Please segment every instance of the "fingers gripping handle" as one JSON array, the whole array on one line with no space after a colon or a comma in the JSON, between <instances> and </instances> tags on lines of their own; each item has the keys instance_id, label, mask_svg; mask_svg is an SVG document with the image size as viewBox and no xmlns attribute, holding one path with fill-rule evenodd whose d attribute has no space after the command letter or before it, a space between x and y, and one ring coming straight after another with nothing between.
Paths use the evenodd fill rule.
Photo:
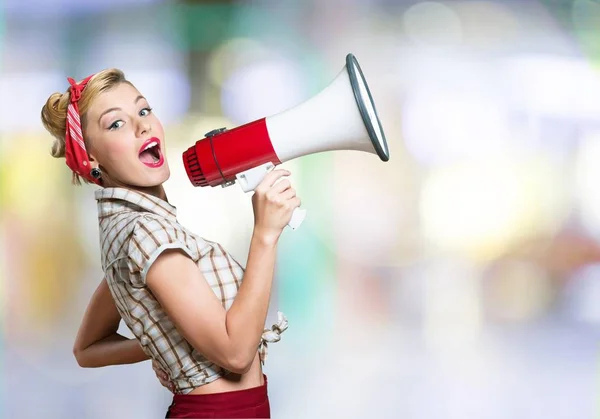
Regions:
<instances>
[{"instance_id":1,"label":"fingers gripping handle","mask_svg":"<svg viewBox=\"0 0 600 419\"><path fill-rule=\"evenodd\" d=\"M236 175L237 182L241 187L244 192L248 192L253 191L270 171L274 169L275 166L270 162L264 164L240 173ZM303 222L306 216L306 210L295 207L288 225L292 230L296 230Z\"/></svg>"}]
</instances>

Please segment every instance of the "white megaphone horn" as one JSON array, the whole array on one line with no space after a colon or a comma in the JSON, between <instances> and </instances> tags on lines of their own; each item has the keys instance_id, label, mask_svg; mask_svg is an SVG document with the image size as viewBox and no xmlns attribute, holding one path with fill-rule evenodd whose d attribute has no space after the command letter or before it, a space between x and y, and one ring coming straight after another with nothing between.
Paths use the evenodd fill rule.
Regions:
<instances>
[{"instance_id":1,"label":"white megaphone horn","mask_svg":"<svg viewBox=\"0 0 600 419\"><path fill-rule=\"evenodd\" d=\"M245 192L253 191L271 169L279 164L309 154L337 150L355 150L376 154L384 162L389 160L389 148L369 88L357 60L353 54L347 54L345 66L332 83L314 97L290 109L275 115L257 120L230 130L223 128L213 130L182 154L187 175L194 186L228 186L238 182ZM297 229L304 219L307 211L296 208L288 225L293 229Z\"/></svg>"}]
</instances>

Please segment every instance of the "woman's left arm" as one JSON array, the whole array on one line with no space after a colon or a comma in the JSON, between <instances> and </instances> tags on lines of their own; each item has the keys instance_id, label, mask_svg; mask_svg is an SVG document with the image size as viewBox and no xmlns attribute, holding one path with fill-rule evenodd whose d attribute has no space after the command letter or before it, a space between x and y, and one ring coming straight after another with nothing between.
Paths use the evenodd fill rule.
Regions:
<instances>
[{"instance_id":1,"label":"woman's left arm","mask_svg":"<svg viewBox=\"0 0 600 419\"><path fill-rule=\"evenodd\" d=\"M117 309L105 279L103 279L90 300L79 329L73 349L76 360L81 367L92 368L113 365L129 364L144 361L149 359L136 339L129 339L117 333L121 317Z\"/></svg>"}]
</instances>

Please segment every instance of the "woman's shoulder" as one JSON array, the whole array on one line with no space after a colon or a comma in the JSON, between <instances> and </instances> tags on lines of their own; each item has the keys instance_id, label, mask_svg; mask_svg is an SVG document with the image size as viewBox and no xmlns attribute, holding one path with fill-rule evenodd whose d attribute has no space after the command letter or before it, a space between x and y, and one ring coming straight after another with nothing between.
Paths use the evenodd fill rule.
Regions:
<instances>
[{"instance_id":1,"label":"woman's shoulder","mask_svg":"<svg viewBox=\"0 0 600 419\"><path fill-rule=\"evenodd\" d=\"M185 227L176 219L152 213L144 213L142 216L138 217L132 225L130 236L130 243L128 247L132 252L138 249L146 249L149 251L156 249L165 248L180 247L189 250L188 254L192 255L194 260L198 260L213 248L213 244L194 233Z\"/></svg>"},{"instance_id":2,"label":"woman's shoulder","mask_svg":"<svg viewBox=\"0 0 600 419\"><path fill-rule=\"evenodd\" d=\"M166 247L180 247L188 249L193 258L197 260L210 250L210 244L183 226L175 219L148 212L135 212L129 211L109 216L100 222L100 237L103 266L110 265L113 261L130 256L135 253L147 254Z\"/></svg>"},{"instance_id":3,"label":"woman's shoulder","mask_svg":"<svg viewBox=\"0 0 600 419\"><path fill-rule=\"evenodd\" d=\"M171 217L167 217L157 214L147 212L149 213L141 213L137 216L132 224L132 233L134 234L146 236L147 235L151 235L160 239L161 237L166 238L173 236L172 239L186 241L193 241L201 238L185 227L176 219Z\"/></svg>"}]
</instances>

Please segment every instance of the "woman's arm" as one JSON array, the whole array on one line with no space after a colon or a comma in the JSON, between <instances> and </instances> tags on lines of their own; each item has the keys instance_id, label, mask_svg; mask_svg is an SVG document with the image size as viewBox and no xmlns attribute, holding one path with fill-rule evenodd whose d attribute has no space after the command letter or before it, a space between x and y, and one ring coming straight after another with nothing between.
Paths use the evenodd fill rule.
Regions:
<instances>
[{"instance_id":1,"label":"woman's arm","mask_svg":"<svg viewBox=\"0 0 600 419\"><path fill-rule=\"evenodd\" d=\"M275 265L277 243L282 230L289 221L294 209L301 204L287 180L274 183L282 176L290 174L286 171L276 170L269 173L256 190L253 199L255 218L255 227L251 242L247 264L242 283L231 307L226 311L197 266L183 251L176 249L163 251L151 265L146 276L146 283L167 314L187 341L208 359L226 369L239 374L247 372L256 356L263 331L268 309Z\"/></svg>"},{"instance_id":2,"label":"woman's arm","mask_svg":"<svg viewBox=\"0 0 600 419\"><path fill-rule=\"evenodd\" d=\"M80 366L90 368L124 364L130 364L150 359L143 351L137 340L127 338L117 333L121 318L113 299L105 279L103 279L91 298L85 313L77 335L73 350L76 360Z\"/></svg>"},{"instance_id":3,"label":"woman's arm","mask_svg":"<svg viewBox=\"0 0 600 419\"><path fill-rule=\"evenodd\" d=\"M249 369L257 353L268 309L276 255L276 244L266 240L259 234L255 234L252 240L245 274L237 295L229 311L225 310L201 272L193 261L179 249L164 251L152 265L147 275L146 282L148 286L184 338L198 351L208 359L231 372L242 374Z\"/></svg>"}]
</instances>

